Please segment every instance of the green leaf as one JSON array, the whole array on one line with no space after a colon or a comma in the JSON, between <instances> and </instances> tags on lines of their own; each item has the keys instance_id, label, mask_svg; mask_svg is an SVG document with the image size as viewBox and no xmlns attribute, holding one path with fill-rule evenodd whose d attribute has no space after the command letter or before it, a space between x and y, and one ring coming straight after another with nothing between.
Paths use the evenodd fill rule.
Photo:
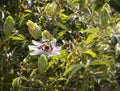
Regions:
<instances>
[{"instance_id":1,"label":"green leaf","mask_svg":"<svg viewBox=\"0 0 120 91\"><path fill-rule=\"evenodd\" d=\"M82 68L84 67L81 65L72 65L68 68L67 68L63 75L65 75L63 76L69 75L69 78L71 78L76 72Z\"/></svg>"},{"instance_id":2,"label":"green leaf","mask_svg":"<svg viewBox=\"0 0 120 91\"><path fill-rule=\"evenodd\" d=\"M30 79L31 78L35 75L36 75L37 69L33 69L33 70L30 75Z\"/></svg>"},{"instance_id":3,"label":"green leaf","mask_svg":"<svg viewBox=\"0 0 120 91\"><path fill-rule=\"evenodd\" d=\"M96 54L96 52L95 54L92 50L88 49L83 53L91 55L94 59L97 55Z\"/></svg>"},{"instance_id":4,"label":"green leaf","mask_svg":"<svg viewBox=\"0 0 120 91\"><path fill-rule=\"evenodd\" d=\"M87 39L86 42L87 45L94 41L94 39L98 37L98 35L96 34L90 34Z\"/></svg>"},{"instance_id":5,"label":"green leaf","mask_svg":"<svg viewBox=\"0 0 120 91\"><path fill-rule=\"evenodd\" d=\"M59 16L60 19L65 23L68 17L65 13L60 13Z\"/></svg>"},{"instance_id":6,"label":"green leaf","mask_svg":"<svg viewBox=\"0 0 120 91\"><path fill-rule=\"evenodd\" d=\"M79 2L81 6L81 8L85 8L88 3L88 0L79 0Z\"/></svg>"},{"instance_id":7,"label":"green leaf","mask_svg":"<svg viewBox=\"0 0 120 91\"><path fill-rule=\"evenodd\" d=\"M63 29L66 30L67 30L67 27L61 23L59 21L58 23L57 21L56 26L58 26Z\"/></svg>"},{"instance_id":8,"label":"green leaf","mask_svg":"<svg viewBox=\"0 0 120 91\"><path fill-rule=\"evenodd\" d=\"M13 79L12 84L13 88L18 89L20 85L22 82L20 78L20 77Z\"/></svg>"},{"instance_id":9,"label":"green leaf","mask_svg":"<svg viewBox=\"0 0 120 91\"><path fill-rule=\"evenodd\" d=\"M64 77L65 76L70 72L77 66L75 65L73 65L68 68L67 69L64 73Z\"/></svg>"},{"instance_id":10,"label":"green leaf","mask_svg":"<svg viewBox=\"0 0 120 91\"><path fill-rule=\"evenodd\" d=\"M38 69L41 74L44 74L47 68L48 64L48 57L47 59L46 55L42 54L38 59Z\"/></svg>"},{"instance_id":11,"label":"green leaf","mask_svg":"<svg viewBox=\"0 0 120 91\"><path fill-rule=\"evenodd\" d=\"M66 32L67 31L62 31L57 34L57 39L63 36Z\"/></svg>"},{"instance_id":12,"label":"green leaf","mask_svg":"<svg viewBox=\"0 0 120 91\"><path fill-rule=\"evenodd\" d=\"M27 13L32 13L32 11L27 9L28 10L23 11Z\"/></svg>"},{"instance_id":13,"label":"green leaf","mask_svg":"<svg viewBox=\"0 0 120 91\"><path fill-rule=\"evenodd\" d=\"M98 66L105 65L109 67L110 67L110 62L106 61L91 61L89 64L89 66Z\"/></svg>"},{"instance_id":14,"label":"green leaf","mask_svg":"<svg viewBox=\"0 0 120 91\"><path fill-rule=\"evenodd\" d=\"M21 79L25 81L28 81L28 83L30 79L29 79L24 76L22 76Z\"/></svg>"},{"instance_id":15,"label":"green leaf","mask_svg":"<svg viewBox=\"0 0 120 91\"><path fill-rule=\"evenodd\" d=\"M87 29L83 30L84 29L80 30L80 32L87 33L95 33L99 31L99 28L98 27L96 28Z\"/></svg>"},{"instance_id":16,"label":"green leaf","mask_svg":"<svg viewBox=\"0 0 120 91\"><path fill-rule=\"evenodd\" d=\"M12 38L10 39L20 41L25 40L25 36L21 34L18 34L10 37Z\"/></svg>"}]
</instances>

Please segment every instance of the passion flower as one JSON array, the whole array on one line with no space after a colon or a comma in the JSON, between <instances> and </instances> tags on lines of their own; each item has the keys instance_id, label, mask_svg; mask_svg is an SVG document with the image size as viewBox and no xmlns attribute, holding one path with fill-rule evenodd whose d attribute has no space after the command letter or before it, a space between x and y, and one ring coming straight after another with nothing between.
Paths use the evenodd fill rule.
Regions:
<instances>
[{"instance_id":1,"label":"passion flower","mask_svg":"<svg viewBox=\"0 0 120 91\"><path fill-rule=\"evenodd\" d=\"M48 56L55 55L60 55L60 47L56 46L55 43L49 42L47 43L43 42L45 43L41 42L38 42L34 40L32 40L32 43L35 45L29 45L28 47L30 51L30 54L31 56L44 54Z\"/></svg>"}]
</instances>

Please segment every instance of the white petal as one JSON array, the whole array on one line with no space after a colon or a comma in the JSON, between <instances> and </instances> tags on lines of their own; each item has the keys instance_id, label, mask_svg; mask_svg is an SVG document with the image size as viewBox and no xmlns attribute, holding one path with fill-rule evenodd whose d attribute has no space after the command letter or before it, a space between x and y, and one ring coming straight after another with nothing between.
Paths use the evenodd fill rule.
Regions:
<instances>
[{"instance_id":1,"label":"white petal","mask_svg":"<svg viewBox=\"0 0 120 91\"><path fill-rule=\"evenodd\" d=\"M41 43L34 40L32 40L32 43L37 46L41 45Z\"/></svg>"},{"instance_id":2,"label":"white petal","mask_svg":"<svg viewBox=\"0 0 120 91\"><path fill-rule=\"evenodd\" d=\"M32 45L28 45L29 50L39 50L37 47Z\"/></svg>"},{"instance_id":3,"label":"white petal","mask_svg":"<svg viewBox=\"0 0 120 91\"><path fill-rule=\"evenodd\" d=\"M55 52L59 51L60 49L60 47L54 47L53 50Z\"/></svg>"},{"instance_id":4,"label":"white petal","mask_svg":"<svg viewBox=\"0 0 120 91\"><path fill-rule=\"evenodd\" d=\"M62 47L57 47L58 50L62 49L60 48Z\"/></svg>"},{"instance_id":5,"label":"white petal","mask_svg":"<svg viewBox=\"0 0 120 91\"><path fill-rule=\"evenodd\" d=\"M60 55L61 53L60 52L56 52L56 55Z\"/></svg>"},{"instance_id":6,"label":"white petal","mask_svg":"<svg viewBox=\"0 0 120 91\"><path fill-rule=\"evenodd\" d=\"M58 50L60 50L61 47L57 46L53 47Z\"/></svg>"},{"instance_id":7,"label":"white petal","mask_svg":"<svg viewBox=\"0 0 120 91\"><path fill-rule=\"evenodd\" d=\"M41 54L41 52L39 51L31 51L30 54L32 56Z\"/></svg>"},{"instance_id":8,"label":"white petal","mask_svg":"<svg viewBox=\"0 0 120 91\"><path fill-rule=\"evenodd\" d=\"M59 50L54 50L50 53L49 54L57 55L61 55L60 54Z\"/></svg>"},{"instance_id":9,"label":"white petal","mask_svg":"<svg viewBox=\"0 0 120 91\"><path fill-rule=\"evenodd\" d=\"M56 55L60 55L60 52L59 51L55 51L50 54Z\"/></svg>"}]
</instances>

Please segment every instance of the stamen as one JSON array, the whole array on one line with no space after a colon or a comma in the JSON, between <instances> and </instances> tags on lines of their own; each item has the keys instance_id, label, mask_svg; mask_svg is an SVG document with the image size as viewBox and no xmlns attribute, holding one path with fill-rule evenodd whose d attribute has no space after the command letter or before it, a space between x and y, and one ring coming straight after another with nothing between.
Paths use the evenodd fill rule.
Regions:
<instances>
[{"instance_id":1,"label":"stamen","mask_svg":"<svg viewBox=\"0 0 120 91\"><path fill-rule=\"evenodd\" d=\"M44 44L42 45L41 45L37 48L47 52L51 52L53 49L53 48L50 44L50 46Z\"/></svg>"},{"instance_id":2,"label":"stamen","mask_svg":"<svg viewBox=\"0 0 120 91\"><path fill-rule=\"evenodd\" d=\"M45 45L41 45L37 48L39 49L43 49L41 48Z\"/></svg>"}]
</instances>

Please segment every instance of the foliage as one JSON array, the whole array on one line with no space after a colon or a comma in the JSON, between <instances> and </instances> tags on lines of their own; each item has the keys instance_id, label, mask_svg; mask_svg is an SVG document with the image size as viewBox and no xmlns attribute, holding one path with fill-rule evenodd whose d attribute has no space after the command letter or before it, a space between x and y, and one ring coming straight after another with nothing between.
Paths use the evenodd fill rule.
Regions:
<instances>
[{"instance_id":1,"label":"foliage","mask_svg":"<svg viewBox=\"0 0 120 91\"><path fill-rule=\"evenodd\" d=\"M120 60L119 62L120 54L120 30L119 13L115 11L113 14L112 8L109 4L109 0L102 0L103 2L101 3L96 0L35 0L3 0L0 4L0 78L1 80L0 87L2 91L64 91L115 91L119 90L120 78ZM51 44L56 44L61 47L60 51L60 55L55 55L49 56L44 54L33 56L29 55L30 49L29 51L28 46L32 44L32 40L40 41L45 42L41 49L48 52L52 50Z\"/></svg>"}]
</instances>

